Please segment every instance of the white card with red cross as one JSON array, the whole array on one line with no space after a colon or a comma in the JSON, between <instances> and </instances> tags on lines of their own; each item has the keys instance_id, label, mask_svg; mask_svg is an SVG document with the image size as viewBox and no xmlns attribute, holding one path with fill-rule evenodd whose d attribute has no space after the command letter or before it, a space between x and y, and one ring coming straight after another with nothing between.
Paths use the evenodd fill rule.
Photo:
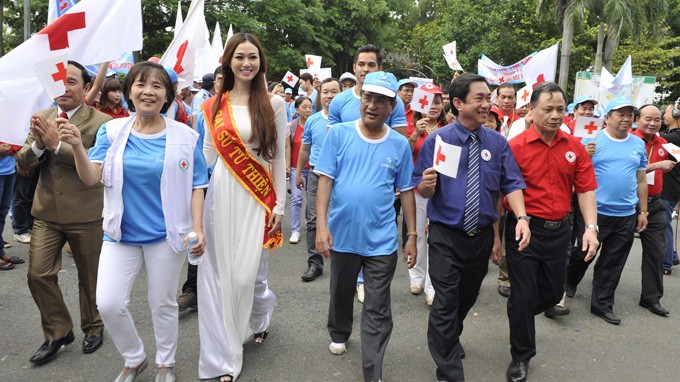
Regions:
<instances>
[{"instance_id":1,"label":"white card with red cross","mask_svg":"<svg viewBox=\"0 0 680 382\"><path fill-rule=\"evenodd\" d=\"M435 148L433 158L433 168L438 172L442 174L453 178L457 177L458 170L462 149L461 147L444 142L441 137L437 134L435 144Z\"/></svg>"},{"instance_id":2,"label":"white card with red cross","mask_svg":"<svg viewBox=\"0 0 680 382\"><path fill-rule=\"evenodd\" d=\"M410 105L411 109L419 112L423 114L423 115L427 115L434 101L434 94L426 91L419 88L415 88L412 99Z\"/></svg>"},{"instance_id":3,"label":"white card with red cross","mask_svg":"<svg viewBox=\"0 0 680 382\"><path fill-rule=\"evenodd\" d=\"M529 85L527 85L518 91L516 97L516 104L515 109L518 109L528 104L530 101L533 90Z\"/></svg>"},{"instance_id":4,"label":"white card with red cross","mask_svg":"<svg viewBox=\"0 0 680 382\"><path fill-rule=\"evenodd\" d=\"M576 121L573 134L575 137L588 138L596 138L599 132L603 127L604 120L597 118L595 118L580 116L576 118Z\"/></svg>"}]
</instances>

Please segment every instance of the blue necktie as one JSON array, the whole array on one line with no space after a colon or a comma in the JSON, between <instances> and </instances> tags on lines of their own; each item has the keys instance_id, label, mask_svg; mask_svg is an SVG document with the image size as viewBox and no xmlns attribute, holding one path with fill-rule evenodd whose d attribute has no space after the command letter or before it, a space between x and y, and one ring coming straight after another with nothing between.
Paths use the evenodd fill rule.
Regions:
<instances>
[{"instance_id":1,"label":"blue necktie","mask_svg":"<svg viewBox=\"0 0 680 382\"><path fill-rule=\"evenodd\" d=\"M480 159L478 138L475 133L471 133L469 140L468 167L468 173L464 214L464 231L467 233L475 232L478 228L480 196Z\"/></svg>"}]
</instances>

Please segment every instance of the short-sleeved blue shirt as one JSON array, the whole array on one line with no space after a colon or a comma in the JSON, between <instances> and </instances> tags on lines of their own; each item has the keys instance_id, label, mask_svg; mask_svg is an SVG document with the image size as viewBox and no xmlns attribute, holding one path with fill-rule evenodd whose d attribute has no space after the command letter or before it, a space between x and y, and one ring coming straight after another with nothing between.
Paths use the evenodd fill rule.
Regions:
<instances>
[{"instance_id":1,"label":"short-sleeved blue shirt","mask_svg":"<svg viewBox=\"0 0 680 382\"><path fill-rule=\"evenodd\" d=\"M163 170L165 157L166 137L166 131L151 135L141 134L132 129L123 154L123 180L122 195L124 209L121 224L121 243L126 244L138 245L155 244L163 241L167 238L166 228L161 199L161 177ZM90 149L88 155L90 160L95 163L103 163L110 145L105 124L98 131L95 146ZM194 187L203 186L208 183L207 169L201 148L197 143L194 153L193 183ZM105 234L104 241L115 241Z\"/></svg>"},{"instance_id":2,"label":"short-sleeved blue shirt","mask_svg":"<svg viewBox=\"0 0 680 382\"><path fill-rule=\"evenodd\" d=\"M329 107L329 113L328 124L332 125L345 122L355 121L361 118L360 111L360 97L354 93L354 87L341 92L333 99ZM397 104L385 123L388 126L394 129L407 126L406 118L403 101L396 96Z\"/></svg>"},{"instance_id":3,"label":"short-sleeved blue shirt","mask_svg":"<svg viewBox=\"0 0 680 382\"><path fill-rule=\"evenodd\" d=\"M405 191L413 188L410 176L413 169L410 147L405 137L389 129L381 139L369 139L362 134L357 121L335 125L330 129L324 143L314 171L320 175L324 175L334 179L331 193L328 226L333 236L334 250L368 256L390 255L398 249L398 232L395 223L394 190Z\"/></svg>"},{"instance_id":4,"label":"short-sleeved blue shirt","mask_svg":"<svg viewBox=\"0 0 680 382\"><path fill-rule=\"evenodd\" d=\"M302 138L302 143L311 145L309 162L310 166L315 166L318 158L328 130L328 119L323 115L323 111L320 111L313 114L306 122Z\"/></svg>"}]
</instances>

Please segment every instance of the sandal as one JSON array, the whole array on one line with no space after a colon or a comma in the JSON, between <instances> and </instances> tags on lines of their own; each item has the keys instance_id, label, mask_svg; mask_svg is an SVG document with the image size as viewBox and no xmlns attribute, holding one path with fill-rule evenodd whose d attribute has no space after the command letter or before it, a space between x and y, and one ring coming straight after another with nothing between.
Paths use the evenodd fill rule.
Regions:
<instances>
[{"instance_id":1,"label":"sandal","mask_svg":"<svg viewBox=\"0 0 680 382\"><path fill-rule=\"evenodd\" d=\"M219 382L232 382L233 380L233 376L231 375L224 375L219 378Z\"/></svg>"},{"instance_id":2,"label":"sandal","mask_svg":"<svg viewBox=\"0 0 680 382\"><path fill-rule=\"evenodd\" d=\"M16 256L9 256L9 258L2 258L3 261L8 263L15 264L22 264L26 262L22 259Z\"/></svg>"},{"instance_id":3,"label":"sandal","mask_svg":"<svg viewBox=\"0 0 680 382\"><path fill-rule=\"evenodd\" d=\"M3 260L0 260L0 271L10 270L15 268L15 265L10 262L7 262Z\"/></svg>"},{"instance_id":4,"label":"sandal","mask_svg":"<svg viewBox=\"0 0 680 382\"><path fill-rule=\"evenodd\" d=\"M254 340L256 344L262 344L268 335L268 330L266 330L264 331L259 333L255 333L254 336Z\"/></svg>"}]
</instances>

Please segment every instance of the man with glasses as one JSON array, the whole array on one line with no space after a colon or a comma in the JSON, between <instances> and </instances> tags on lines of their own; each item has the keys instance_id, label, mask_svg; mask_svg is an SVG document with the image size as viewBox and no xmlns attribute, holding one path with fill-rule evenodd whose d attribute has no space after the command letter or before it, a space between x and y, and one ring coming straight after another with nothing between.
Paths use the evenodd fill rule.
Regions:
<instances>
[{"instance_id":1,"label":"man with glasses","mask_svg":"<svg viewBox=\"0 0 680 382\"><path fill-rule=\"evenodd\" d=\"M328 330L331 337L330 352L338 355L346 352L346 344L352 332L354 287L359 271L363 266L366 289L361 322L361 340L363 373L365 381L378 381L382 379L382 363L393 326L390 299L390 285L397 265L398 235L392 203L395 189L399 190L409 235L405 247L404 260L410 269L416 262L415 202L411 177L413 167L409 144L405 138L388 127L385 122L396 106L397 80L391 73L373 72L365 76L360 96L360 119L331 126L313 171L320 176L317 194L317 224L316 247L323 256L331 259L330 299L328 318Z\"/></svg>"}]
</instances>

